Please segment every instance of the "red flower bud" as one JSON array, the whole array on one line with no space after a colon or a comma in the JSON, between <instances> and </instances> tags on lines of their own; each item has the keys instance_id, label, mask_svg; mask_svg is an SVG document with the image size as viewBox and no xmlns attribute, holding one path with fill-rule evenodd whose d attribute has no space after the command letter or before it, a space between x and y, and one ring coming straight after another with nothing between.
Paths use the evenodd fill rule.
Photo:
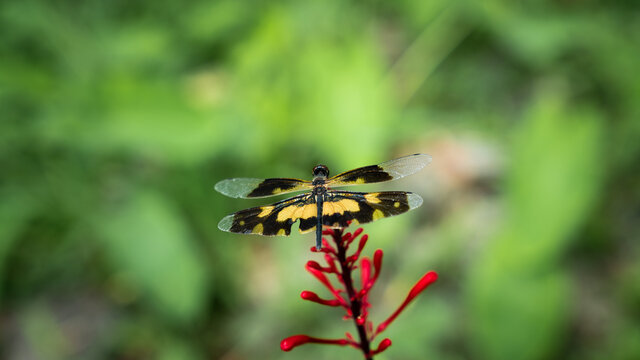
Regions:
<instances>
[{"instance_id":1,"label":"red flower bud","mask_svg":"<svg viewBox=\"0 0 640 360\"><path fill-rule=\"evenodd\" d=\"M289 337L282 340L280 345L282 350L285 351L289 351L298 346L306 343L309 342L310 337L305 335L295 335Z\"/></svg>"},{"instance_id":2,"label":"red flower bud","mask_svg":"<svg viewBox=\"0 0 640 360\"><path fill-rule=\"evenodd\" d=\"M289 337L282 340L280 346L283 351L289 351L298 346L308 343L333 344L342 346L349 345L349 341L345 339L326 339L316 338L305 335L295 335Z\"/></svg>"},{"instance_id":3,"label":"red flower bud","mask_svg":"<svg viewBox=\"0 0 640 360\"><path fill-rule=\"evenodd\" d=\"M322 271L322 268L315 262L309 261L307 264L306 268L309 273L310 273L319 280L319 281L333 292L336 292L327 278ZM314 264L316 265L318 266L314 266Z\"/></svg>"},{"instance_id":4,"label":"red flower bud","mask_svg":"<svg viewBox=\"0 0 640 360\"><path fill-rule=\"evenodd\" d=\"M360 239L357 251L358 255L360 253L366 244L368 239L368 234L364 234Z\"/></svg>"},{"instance_id":5,"label":"red flower bud","mask_svg":"<svg viewBox=\"0 0 640 360\"><path fill-rule=\"evenodd\" d=\"M351 243L361 234L363 230L362 228L358 228L353 234L348 237L350 238L343 238L344 243L345 241L345 246L348 248Z\"/></svg>"},{"instance_id":6,"label":"red flower bud","mask_svg":"<svg viewBox=\"0 0 640 360\"><path fill-rule=\"evenodd\" d=\"M345 337L349 340L353 342L355 342L355 340L353 336L352 336L350 332L346 332L345 335Z\"/></svg>"},{"instance_id":7,"label":"red flower bud","mask_svg":"<svg viewBox=\"0 0 640 360\"><path fill-rule=\"evenodd\" d=\"M423 276L414 286L409 293L407 300L410 301L418 295L431 284L437 280L438 276L436 272L430 271Z\"/></svg>"},{"instance_id":8,"label":"red flower bud","mask_svg":"<svg viewBox=\"0 0 640 360\"><path fill-rule=\"evenodd\" d=\"M340 303L346 305L345 300L341 297L339 293L332 285L328 279L324 274L321 266L317 262L313 261L308 261L306 265L306 270L310 273L324 285L334 296Z\"/></svg>"},{"instance_id":9,"label":"red flower bud","mask_svg":"<svg viewBox=\"0 0 640 360\"><path fill-rule=\"evenodd\" d=\"M380 273L381 269L383 256L383 252L381 249L377 249L374 253L373 261L375 272L372 283L376 281Z\"/></svg>"},{"instance_id":10,"label":"red flower bud","mask_svg":"<svg viewBox=\"0 0 640 360\"><path fill-rule=\"evenodd\" d=\"M390 339L388 338L386 338L382 340L378 346L378 348L372 352L372 355L374 355L382 352L388 348L392 343Z\"/></svg>"},{"instance_id":11,"label":"red flower bud","mask_svg":"<svg viewBox=\"0 0 640 360\"><path fill-rule=\"evenodd\" d=\"M370 285L371 269L371 262L369 258L367 257L363 257L360 262L361 266L360 267L362 291L367 291Z\"/></svg>"},{"instance_id":12,"label":"red flower bud","mask_svg":"<svg viewBox=\"0 0 640 360\"><path fill-rule=\"evenodd\" d=\"M332 235L333 237L334 233L334 230L330 228L326 228L328 229L324 229L322 232L323 235Z\"/></svg>"},{"instance_id":13,"label":"red flower bud","mask_svg":"<svg viewBox=\"0 0 640 360\"><path fill-rule=\"evenodd\" d=\"M437 280L437 273L430 271L423 276L413 287L404 301L392 315L386 320L379 325L375 333L378 334L385 330L388 325L399 315L412 300L431 284Z\"/></svg>"},{"instance_id":14,"label":"red flower bud","mask_svg":"<svg viewBox=\"0 0 640 360\"><path fill-rule=\"evenodd\" d=\"M324 238L322 240L322 247L320 251L325 253L332 254L336 254L336 251L334 247Z\"/></svg>"},{"instance_id":15,"label":"red flower bud","mask_svg":"<svg viewBox=\"0 0 640 360\"><path fill-rule=\"evenodd\" d=\"M337 269L336 262L335 258L329 254L324 254L324 258L328 266L327 269L329 269L327 272L338 274L340 274L339 270Z\"/></svg>"},{"instance_id":16,"label":"red flower bud","mask_svg":"<svg viewBox=\"0 0 640 360\"><path fill-rule=\"evenodd\" d=\"M300 294L302 299L318 303L324 305L336 307L334 306L340 306L341 304L340 300L335 299L329 300L321 299L316 293L309 291L304 291Z\"/></svg>"}]
</instances>

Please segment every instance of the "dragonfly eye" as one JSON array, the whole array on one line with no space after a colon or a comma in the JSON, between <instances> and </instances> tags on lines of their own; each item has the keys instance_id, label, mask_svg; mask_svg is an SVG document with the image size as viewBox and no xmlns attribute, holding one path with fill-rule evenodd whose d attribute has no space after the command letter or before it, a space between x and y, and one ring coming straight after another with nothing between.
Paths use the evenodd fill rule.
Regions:
<instances>
[{"instance_id":1,"label":"dragonfly eye","mask_svg":"<svg viewBox=\"0 0 640 360\"><path fill-rule=\"evenodd\" d=\"M324 165L319 165L315 167L314 166L313 173L312 171L314 177L320 176L327 177L329 176L329 169Z\"/></svg>"}]
</instances>

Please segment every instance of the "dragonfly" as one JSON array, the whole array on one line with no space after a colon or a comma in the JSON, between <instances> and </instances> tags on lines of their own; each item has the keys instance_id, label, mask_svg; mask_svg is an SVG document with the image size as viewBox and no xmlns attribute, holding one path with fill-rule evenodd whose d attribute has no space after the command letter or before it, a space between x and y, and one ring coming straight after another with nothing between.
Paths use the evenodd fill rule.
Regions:
<instances>
[{"instance_id":1,"label":"dragonfly","mask_svg":"<svg viewBox=\"0 0 640 360\"><path fill-rule=\"evenodd\" d=\"M329 177L329 168L324 165L318 165L313 168L313 179L309 181L293 178L271 178L267 179L245 178L235 178L222 180L215 185L216 191L233 198L260 198L301 191L306 192L269 205L249 208L224 217L217 226L221 230L234 233L263 235L267 236L290 235L293 223L299 221L299 233L316 232L316 249L321 250L322 233L323 227L334 228L344 228L353 223L362 224L388 217L398 215L421 206L423 199L416 193L401 191L367 192L337 191L336 187L384 182L399 179L418 172L431 162L432 156L425 154L413 154L378 164L358 168Z\"/></svg>"}]
</instances>

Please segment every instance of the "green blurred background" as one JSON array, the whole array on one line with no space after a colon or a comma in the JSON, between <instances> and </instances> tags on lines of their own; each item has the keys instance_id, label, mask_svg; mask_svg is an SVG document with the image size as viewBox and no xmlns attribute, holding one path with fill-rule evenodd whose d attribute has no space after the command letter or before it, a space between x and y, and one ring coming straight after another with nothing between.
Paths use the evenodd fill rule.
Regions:
<instances>
[{"instance_id":1,"label":"green blurred background","mask_svg":"<svg viewBox=\"0 0 640 360\"><path fill-rule=\"evenodd\" d=\"M26 1L0 2L0 353L2 359L352 359L360 356L354 349L311 345L283 354L278 341L296 333L335 338L354 328L341 318L343 312L302 301L298 293L306 288L327 295L303 268L312 255L313 235L270 238L235 235L218 231L217 222L225 215L266 201L229 199L213 191L214 183L228 177L310 177L311 168L321 162L336 172L419 152L432 154L434 162L419 174L391 184L362 189L411 190L426 198L423 207L409 214L365 226L371 238L367 251L382 248L386 252L383 275L372 295L372 319L378 323L394 310L414 282L427 270L437 270L441 277L385 333L394 343L379 359L640 359L640 5L634 1L309 1Z\"/></svg>"}]
</instances>

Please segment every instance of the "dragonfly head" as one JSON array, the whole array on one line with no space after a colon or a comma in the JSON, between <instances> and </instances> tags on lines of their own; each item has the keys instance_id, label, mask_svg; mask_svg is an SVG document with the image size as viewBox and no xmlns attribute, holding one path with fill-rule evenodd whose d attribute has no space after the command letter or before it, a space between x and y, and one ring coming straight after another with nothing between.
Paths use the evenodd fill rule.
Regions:
<instances>
[{"instance_id":1,"label":"dragonfly head","mask_svg":"<svg viewBox=\"0 0 640 360\"><path fill-rule=\"evenodd\" d=\"M329 169L324 165L318 165L315 167L314 168L312 173L314 177L320 177L327 178L329 175Z\"/></svg>"}]
</instances>

